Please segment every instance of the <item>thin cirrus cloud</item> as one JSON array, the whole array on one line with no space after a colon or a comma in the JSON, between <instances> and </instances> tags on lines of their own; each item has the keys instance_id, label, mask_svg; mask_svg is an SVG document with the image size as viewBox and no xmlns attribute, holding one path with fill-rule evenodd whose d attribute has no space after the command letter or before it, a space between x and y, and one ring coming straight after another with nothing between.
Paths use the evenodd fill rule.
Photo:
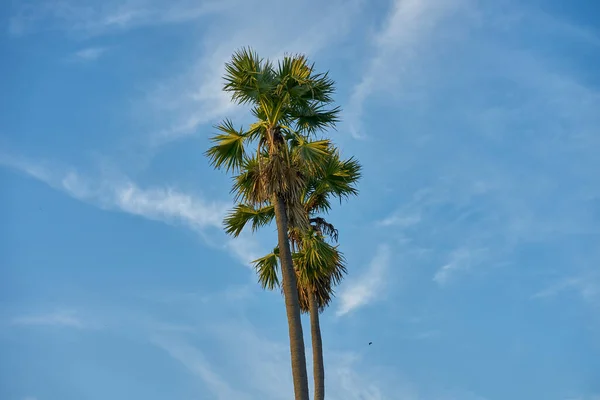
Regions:
<instances>
[{"instance_id":1,"label":"thin cirrus cloud","mask_svg":"<svg viewBox=\"0 0 600 400\"><path fill-rule=\"evenodd\" d=\"M592 304L600 305L600 278L599 276L587 273L582 273L579 275L567 277L554 283L532 295L532 299L541 299L554 297L564 293L568 293L570 292L578 294L584 300Z\"/></svg>"},{"instance_id":2,"label":"thin cirrus cloud","mask_svg":"<svg viewBox=\"0 0 600 400\"><path fill-rule=\"evenodd\" d=\"M87 37L117 32L122 32L139 27L177 23L195 20L227 7L230 2L180 0L172 2L167 2L156 0L142 0L134 2L124 2L116 0L109 0L102 2L69 0L65 1L50 0L40 4L30 1L20 2L16 7L16 11L9 21L8 32L14 36L22 36L48 30L62 31Z\"/></svg>"},{"instance_id":3,"label":"thin cirrus cloud","mask_svg":"<svg viewBox=\"0 0 600 400\"><path fill-rule=\"evenodd\" d=\"M53 312L42 314L28 315L24 315L16 317L11 320L12 325L23 326L38 326L61 327L65 327L79 329L89 328L90 327L76 312L68 310L58 310Z\"/></svg>"},{"instance_id":4,"label":"thin cirrus cloud","mask_svg":"<svg viewBox=\"0 0 600 400\"><path fill-rule=\"evenodd\" d=\"M188 371L202 380L217 400L227 400L232 399L249 400L252 398L245 394L232 388L225 378L214 371L214 367L206 360L201 350L181 340L162 337L156 337L152 339L152 343L168 353L174 359L183 365Z\"/></svg>"},{"instance_id":5,"label":"thin cirrus cloud","mask_svg":"<svg viewBox=\"0 0 600 400\"><path fill-rule=\"evenodd\" d=\"M189 194L170 187L141 188L130 180L122 176L116 177L95 179L87 177L72 169L61 169L54 165L40 162L33 162L22 158L4 155L0 159L0 164L13 168L39 180L56 189L64 192L75 199L92 204L102 209L123 212L149 219L175 225L180 224L198 233L207 244L230 252L234 257L247 266L261 254L260 245L256 239L246 232L237 238L217 242L206 231L213 229L221 229L224 215L232 204L223 202L208 201L197 195Z\"/></svg>"},{"instance_id":6,"label":"thin cirrus cloud","mask_svg":"<svg viewBox=\"0 0 600 400\"><path fill-rule=\"evenodd\" d=\"M438 269L433 278L434 282L441 286L445 286L451 282L454 276L462 271L467 271L483 261L487 249L483 248L474 248L465 247L454 250L450 255L447 263Z\"/></svg>"},{"instance_id":7,"label":"thin cirrus cloud","mask_svg":"<svg viewBox=\"0 0 600 400\"><path fill-rule=\"evenodd\" d=\"M88 62L97 60L101 57L108 51L108 47L88 47L75 52L71 58L74 60L79 61Z\"/></svg>"},{"instance_id":8,"label":"thin cirrus cloud","mask_svg":"<svg viewBox=\"0 0 600 400\"><path fill-rule=\"evenodd\" d=\"M385 276L388 270L391 259L391 251L388 245L380 245L377 250L375 255L366 269L358 276L349 280L342 288L338 297L340 302L336 314L338 316L343 316L378 299L382 292L385 282Z\"/></svg>"},{"instance_id":9,"label":"thin cirrus cloud","mask_svg":"<svg viewBox=\"0 0 600 400\"><path fill-rule=\"evenodd\" d=\"M209 340L222 357L210 358L210 354L192 342L191 337L176 335L154 337L151 342L163 350L204 383L216 399L240 398L245 399L261 398L271 400L278 400L282 398L282 393L290 393L292 389L291 373L282 376L281 372L290 370L288 348L285 343L269 339L260 328L243 320L214 322L203 340ZM395 371L371 366L377 373L367 367L367 362L359 354L348 351L342 352L326 349L330 366L328 378L328 391L332 400L377 400L388 398L393 393L401 393L405 399L416 399L416 390L406 381L398 377L402 375ZM222 372L226 362L228 366L226 378ZM312 370L310 356L307 367L309 374ZM308 354L312 350L307 348Z\"/></svg>"},{"instance_id":10,"label":"thin cirrus cloud","mask_svg":"<svg viewBox=\"0 0 600 400\"><path fill-rule=\"evenodd\" d=\"M410 68L411 62L419 48L428 37L451 11L455 10L463 2L455 0L396 0L392 2L391 11L386 17L380 30L376 34L372 43L374 54L364 73L362 78L354 87L347 108L351 134L357 139L361 139L368 135L364 130L361 120L363 116L365 102L376 92L386 87L392 87L398 84L406 68ZM383 81L380 77L386 77Z\"/></svg>"}]
</instances>

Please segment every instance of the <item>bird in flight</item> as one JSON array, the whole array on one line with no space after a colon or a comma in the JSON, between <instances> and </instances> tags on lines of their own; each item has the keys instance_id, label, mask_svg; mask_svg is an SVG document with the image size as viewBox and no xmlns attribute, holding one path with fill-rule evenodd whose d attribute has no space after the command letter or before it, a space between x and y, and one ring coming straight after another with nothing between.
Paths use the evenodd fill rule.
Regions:
<instances>
[{"instance_id":1,"label":"bird in flight","mask_svg":"<svg viewBox=\"0 0 600 400\"><path fill-rule=\"evenodd\" d=\"M369 342L369 345L372 345L372 342Z\"/></svg>"}]
</instances>

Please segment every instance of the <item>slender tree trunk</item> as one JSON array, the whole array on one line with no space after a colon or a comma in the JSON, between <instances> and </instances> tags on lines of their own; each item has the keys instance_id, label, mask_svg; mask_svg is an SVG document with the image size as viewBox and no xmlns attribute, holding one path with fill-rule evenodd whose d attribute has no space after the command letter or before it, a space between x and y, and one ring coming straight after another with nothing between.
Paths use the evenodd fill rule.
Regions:
<instances>
[{"instance_id":1,"label":"slender tree trunk","mask_svg":"<svg viewBox=\"0 0 600 400\"><path fill-rule=\"evenodd\" d=\"M273 201L278 234L279 253L281 265L283 280L282 284L288 322L290 346L292 371L295 396L295 400L309 400L309 391L306 362L304 341L303 334L297 288L297 280L293 265L288 234L288 225L285 201L279 196L275 196Z\"/></svg>"},{"instance_id":2,"label":"slender tree trunk","mask_svg":"<svg viewBox=\"0 0 600 400\"><path fill-rule=\"evenodd\" d=\"M315 295L312 291L309 295L309 306L311 331L313 358L314 393L314 400L324 400L325 390L325 379L322 342L319 318L319 312Z\"/></svg>"}]
</instances>

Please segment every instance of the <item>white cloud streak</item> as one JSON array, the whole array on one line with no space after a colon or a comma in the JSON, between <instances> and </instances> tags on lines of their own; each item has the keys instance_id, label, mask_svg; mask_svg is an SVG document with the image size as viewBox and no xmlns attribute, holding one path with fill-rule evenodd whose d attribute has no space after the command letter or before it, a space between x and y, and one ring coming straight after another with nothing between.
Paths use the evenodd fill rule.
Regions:
<instances>
[{"instance_id":1,"label":"white cloud streak","mask_svg":"<svg viewBox=\"0 0 600 400\"><path fill-rule=\"evenodd\" d=\"M384 288L385 276L388 270L391 259L391 249L386 245L380 245L374 257L364 272L359 276L353 278L343 285L338 297L340 302L336 315L341 316L345 315L376 300L381 294Z\"/></svg>"},{"instance_id":2,"label":"white cloud streak","mask_svg":"<svg viewBox=\"0 0 600 400\"><path fill-rule=\"evenodd\" d=\"M152 340L153 343L164 350L173 358L182 364L188 371L201 379L206 385L215 398L219 400L223 400L238 399L242 400L251 398L249 396L232 388L230 384L226 382L224 378L217 373L209 362L207 362L201 350L183 341L157 337Z\"/></svg>"},{"instance_id":3,"label":"white cloud streak","mask_svg":"<svg viewBox=\"0 0 600 400\"><path fill-rule=\"evenodd\" d=\"M104 47L89 47L80 50L74 53L73 58L75 60L83 61L84 62L88 62L93 61L98 59L105 54L108 48Z\"/></svg>"},{"instance_id":4,"label":"white cloud streak","mask_svg":"<svg viewBox=\"0 0 600 400\"><path fill-rule=\"evenodd\" d=\"M192 21L231 6L231 2L225 1L207 1L199 2L191 0L176 0L169 2L158 0L134 0L130 1L108 0L101 3L88 0L49 0L42 3L27 1L21 2L18 6L14 15L10 18L8 32L14 36L21 36L41 31L52 30L63 31L79 35L92 36L125 31L146 26L169 24Z\"/></svg>"},{"instance_id":5,"label":"white cloud streak","mask_svg":"<svg viewBox=\"0 0 600 400\"><path fill-rule=\"evenodd\" d=\"M234 381L239 383L241 391L244 387L244 392L253 394L252 399L287 400L293 391L288 344L270 339L268 334L264 335L261 330L242 320L243 321L226 321L212 326L210 337L214 337L214 345L223 350L221 359L229 359L232 373L230 377ZM334 351L325 348L327 368L327 396L333 400L382 400L388 398L392 393L401 394L404 399L416 399L413 388L396 372L384 371L376 366L365 367L366 360L356 353L343 351ZM311 381L311 356L307 357L309 379ZM311 352L310 346L307 350L307 356Z\"/></svg>"},{"instance_id":6,"label":"white cloud streak","mask_svg":"<svg viewBox=\"0 0 600 400\"><path fill-rule=\"evenodd\" d=\"M70 310L58 310L53 312L44 314L28 315L19 316L12 319L11 324L19 326L38 326L61 327L80 329L90 328L89 324L84 322L82 318L75 312Z\"/></svg>"},{"instance_id":7,"label":"white cloud streak","mask_svg":"<svg viewBox=\"0 0 600 400\"><path fill-rule=\"evenodd\" d=\"M481 262L486 252L486 249L475 249L464 247L453 251L450 255L447 263L438 269L433 278L434 281L441 286L447 285L452 279L455 274L461 271L466 271L470 269L475 265Z\"/></svg>"},{"instance_id":8,"label":"white cloud streak","mask_svg":"<svg viewBox=\"0 0 600 400\"><path fill-rule=\"evenodd\" d=\"M419 47L447 14L456 8L462 2L458 0L394 0L382 27L373 40L374 55L361 80L354 88L345 114L349 120L351 133L357 139L364 138L367 134L361 124L366 100L375 92L384 88L396 87L406 69L410 67L410 63L419 51Z\"/></svg>"},{"instance_id":9,"label":"white cloud streak","mask_svg":"<svg viewBox=\"0 0 600 400\"><path fill-rule=\"evenodd\" d=\"M0 163L23 172L78 200L95 205L102 209L122 212L173 225L183 225L200 234L206 243L229 251L246 266L261 253L256 239L246 234L234 239L226 238L217 243L206 232L212 229L221 230L223 218L227 210L231 207L230 203L211 201L206 200L200 196L186 193L171 187L160 187L142 188L127 178L120 176L103 177L99 179L91 179L72 169L61 169L51 165L8 156L1 156Z\"/></svg>"},{"instance_id":10,"label":"white cloud streak","mask_svg":"<svg viewBox=\"0 0 600 400\"><path fill-rule=\"evenodd\" d=\"M582 299L591 304L600 304L600 279L596 276L589 274L582 274L576 276L568 277L561 280L534 294L532 298L537 299L548 298L557 296L565 292L573 292L579 295Z\"/></svg>"}]
</instances>

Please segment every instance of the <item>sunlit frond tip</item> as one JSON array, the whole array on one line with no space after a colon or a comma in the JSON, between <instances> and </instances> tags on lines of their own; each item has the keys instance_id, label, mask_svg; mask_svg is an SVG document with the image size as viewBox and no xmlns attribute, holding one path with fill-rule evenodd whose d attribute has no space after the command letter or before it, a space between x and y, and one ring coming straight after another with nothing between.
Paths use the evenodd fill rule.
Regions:
<instances>
[{"instance_id":1,"label":"sunlit frond tip","mask_svg":"<svg viewBox=\"0 0 600 400\"><path fill-rule=\"evenodd\" d=\"M247 137L246 133L241 129L236 131L231 120L227 119L222 123L214 127L221 132L212 137L213 146L208 149L205 154L209 159L211 165L218 169L225 168L228 173L231 170L238 170L241 166L244 160L245 155L244 142Z\"/></svg>"},{"instance_id":2,"label":"sunlit frond tip","mask_svg":"<svg viewBox=\"0 0 600 400\"><path fill-rule=\"evenodd\" d=\"M275 218L274 209L271 205L259 208L244 204L237 204L234 208L224 219L225 230L227 234L237 237L249 222L251 225L252 231L256 231L260 227L267 225Z\"/></svg>"}]
</instances>

